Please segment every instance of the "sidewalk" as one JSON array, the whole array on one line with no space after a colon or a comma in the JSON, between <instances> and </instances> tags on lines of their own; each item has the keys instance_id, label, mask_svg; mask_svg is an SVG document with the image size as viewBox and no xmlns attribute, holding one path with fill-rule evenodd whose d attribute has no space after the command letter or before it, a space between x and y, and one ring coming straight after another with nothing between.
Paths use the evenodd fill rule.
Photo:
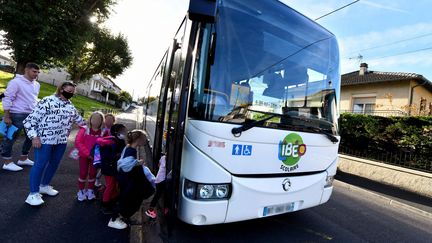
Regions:
<instances>
[{"instance_id":1,"label":"sidewalk","mask_svg":"<svg viewBox=\"0 0 432 243\"><path fill-rule=\"evenodd\" d=\"M125 243L130 241L136 222L132 222L132 227L125 230L118 230L107 227L110 215L105 215L100 212L100 200L77 202L76 195L78 188L77 180L79 173L78 162L67 157L67 153L72 149L77 130L75 128L69 137L67 150L51 183L60 193L55 197L43 196L45 204L40 207L31 207L24 202L29 192L29 174L31 167L27 166L21 172L11 172L0 169L0 215L0 242L30 242L34 243L45 242L87 242L91 243L104 242L116 242ZM136 116L133 110L119 115L118 122L124 123L130 130L136 128ZM13 158L18 158L24 138L19 137L14 147ZM34 159L32 150L30 150L30 159Z\"/></svg>"},{"instance_id":2,"label":"sidewalk","mask_svg":"<svg viewBox=\"0 0 432 243\"><path fill-rule=\"evenodd\" d=\"M382 197L388 198L390 200L396 201L400 205L406 205L414 208L424 212L432 216L432 198L427 197L395 187L387 185L377 182L361 177L351 174L340 171L336 173L335 179L345 183L359 188L365 190L372 192Z\"/></svg>"}]
</instances>

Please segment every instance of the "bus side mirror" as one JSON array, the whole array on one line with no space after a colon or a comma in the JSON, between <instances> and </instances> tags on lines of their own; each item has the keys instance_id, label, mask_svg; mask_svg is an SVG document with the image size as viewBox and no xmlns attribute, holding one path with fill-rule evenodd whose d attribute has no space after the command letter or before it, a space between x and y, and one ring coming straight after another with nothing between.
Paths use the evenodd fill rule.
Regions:
<instances>
[{"instance_id":1,"label":"bus side mirror","mask_svg":"<svg viewBox=\"0 0 432 243\"><path fill-rule=\"evenodd\" d=\"M208 23L215 23L216 19L216 15L217 5L216 0L190 0L188 15L190 20Z\"/></svg>"}]
</instances>

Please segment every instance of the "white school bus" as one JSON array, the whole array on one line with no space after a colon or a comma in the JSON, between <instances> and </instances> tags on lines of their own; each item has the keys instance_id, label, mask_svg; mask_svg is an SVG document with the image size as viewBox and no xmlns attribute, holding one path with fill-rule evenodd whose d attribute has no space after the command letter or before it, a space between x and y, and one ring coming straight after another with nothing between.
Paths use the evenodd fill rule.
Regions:
<instances>
[{"instance_id":1,"label":"white school bus","mask_svg":"<svg viewBox=\"0 0 432 243\"><path fill-rule=\"evenodd\" d=\"M191 1L188 13L178 30L171 45L165 53L148 86L143 125L149 136L153 157L156 162L162 153L166 154L168 179L165 203L172 215L187 223L195 225L209 225L253 219L301 210L319 205L328 201L332 193L332 182L337 169L339 140L338 129L338 105L340 93L340 76L338 44L334 35L324 28L278 0L202 0Z\"/></svg>"}]
</instances>

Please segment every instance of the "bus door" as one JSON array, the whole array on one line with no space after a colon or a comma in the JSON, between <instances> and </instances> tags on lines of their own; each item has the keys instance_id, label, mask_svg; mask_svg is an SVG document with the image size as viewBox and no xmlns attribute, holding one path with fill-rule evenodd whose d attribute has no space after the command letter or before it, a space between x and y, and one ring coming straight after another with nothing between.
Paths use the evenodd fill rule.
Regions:
<instances>
[{"instance_id":1,"label":"bus door","mask_svg":"<svg viewBox=\"0 0 432 243\"><path fill-rule=\"evenodd\" d=\"M164 207L168 209L168 212L175 212L178 186L178 178L180 167L180 158L175 157L175 149L182 143L178 139L177 128L179 120L180 100L184 71L186 53L188 48L184 46L185 37L186 25L186 18L178 31L171 48L171 52L168 69L166 73L167 77L167 84L166 100L164 112L164 118L162 128L162 141L161 152L166 155L166 171L167 175L166 192L164 195Z\"/></svg>"}]
</instances>

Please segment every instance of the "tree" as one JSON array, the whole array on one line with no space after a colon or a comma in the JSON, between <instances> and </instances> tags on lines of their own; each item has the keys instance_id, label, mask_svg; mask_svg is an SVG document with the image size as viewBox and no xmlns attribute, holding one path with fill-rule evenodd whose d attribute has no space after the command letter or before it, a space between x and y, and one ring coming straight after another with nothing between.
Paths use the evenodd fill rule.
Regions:
<instances>
[{"instance_id":1,"label":"tree","mask_svg":"<svg viewBox=\"0 0 432 243\"><path fill-rule=\"evenodd\" d=\"M149 96L151 97L146 98L148 97L142 97L138 99L138 104L143 105L148 104L146 103L150 103L158 99L156 98L158 97Z\"/></svg>"},{"instance_id":2,"label":"tree","mask_svg":"<svg viewBox=\"0 0 432 243\"><path fill-rule=\"evenodd\" d=\"M12 50L12 57L17 63L17 73L23 73L25 64L30 61L42 64L46 63L51 64L56 64L64 61L74 54L74 51L84 43L88 37L88 33L93 29L92 24L89 20L90 16L96 16L100 22L107 18L111 10L111 6L115 4L116 0L65 0L61 1L47 0L26 0L22 1L10 0L0 0L0 30L4 31L3 38L0 44L4 45L6 50Z\"/></svg>"},{"instance_id":3,"label":"tree","mask_svg":"<svg viewBox=\"0 0 432 243\"><path fill-rule=\"evenodd\" d=\"M108 93L109 97L109 99L115 101L117 101L119 99L119 95L116 93L110 90L103 90L101 93L102 96L105 97L106 97Z\"/></svg>"},{"instance_id":4,"label":"tree","mask_svg":"<svg viewBox=\"0 0 432 243\"><path fill-rule=\"evenodd\" d=\"M133 99L131 95L126 91L121 91L119 95L119 99L120 101L124 101L128 103L131 103Z\"/></svg>"},{"instance_id":5,"label":"tree","mask_svg":"<svg viewBox=\"0 0 432 243\"><path fill-rule=\"evenodd\" d=\"M117 36L113 36L108 29L99 29L95 28L88 42L84 43L76 55L73 56L66 66L68 71L71 75L72 80L77 83L89 79L94 74L100 74L114 78L119 75L132 64L132 56L126 39L123 35L119 34Z\"/></svg>"}]
</instances>

